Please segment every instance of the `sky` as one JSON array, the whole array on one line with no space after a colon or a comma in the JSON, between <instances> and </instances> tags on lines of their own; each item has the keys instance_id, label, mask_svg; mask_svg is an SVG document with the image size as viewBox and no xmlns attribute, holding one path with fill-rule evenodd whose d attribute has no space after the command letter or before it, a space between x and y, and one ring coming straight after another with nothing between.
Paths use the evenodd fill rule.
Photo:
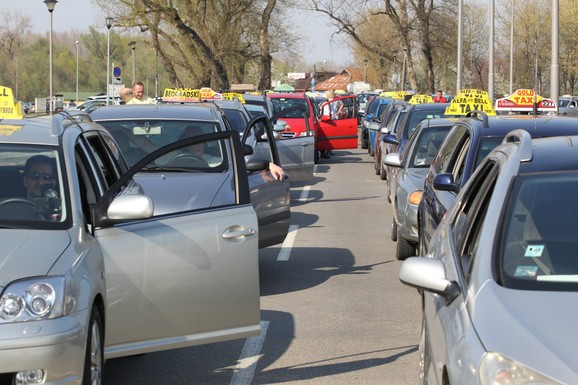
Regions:
<instances>
[{"instance_id":1,"label":"sky","mask_svg":"<svg viewBox=\"0 0 578 385\"><path fill-rule=\"evenodd\" d=\"M310 64L326 62L334 65L338 71L344 66L353 62L350 49L342 44L337 40L331 41L332 28L328 24L328 20L318 12L300 12L292 16L292 24L296 30L304 31L304 36L310 36L302 46L302 56L305 62ZM58 0L52 16L54 32L77 30L84 33L90 25L104 29L104 17L99 9L92 4L91 0ZM50 28L50 15L43 0L2 0L2 11L17 11L22 14L30 17L34 32L48 32Z\"/></svg>"}]
</instances>

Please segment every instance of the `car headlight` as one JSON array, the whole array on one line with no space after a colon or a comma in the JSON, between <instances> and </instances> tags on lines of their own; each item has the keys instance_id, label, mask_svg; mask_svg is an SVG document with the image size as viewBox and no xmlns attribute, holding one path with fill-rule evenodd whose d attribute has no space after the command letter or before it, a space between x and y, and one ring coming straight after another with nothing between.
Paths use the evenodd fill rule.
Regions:
<instances>
[{"instance_id":1,"label":"car headlight","mask_svg":"<svg viewBox=\"0 0 578 385\"><path fill-rule=\"evenodd\" d=\"M65 277L60 276L55 277L40 277L23 280L15 282L7 286L0 297L0 324L4 323L8 323L32 321L44 319L56 318L63 315L64 303Z\"/></svg>"},{"instance_id":2,"label":"car headlight","mask_svg":"<svg viewBox=\"0 0 578 385\"><path fill-rule=\"evenodd\" d=\"M555 381L540 374L527 367L498 353L485 353L481 361L479 375L481 385L562 385Z\"/></svg>"}]
</instances>

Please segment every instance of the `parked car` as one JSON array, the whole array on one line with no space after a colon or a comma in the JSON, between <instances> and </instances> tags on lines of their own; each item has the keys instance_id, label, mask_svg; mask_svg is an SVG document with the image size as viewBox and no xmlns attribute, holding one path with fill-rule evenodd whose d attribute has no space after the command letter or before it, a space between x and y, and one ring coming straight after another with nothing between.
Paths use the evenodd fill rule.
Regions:
<instances>
[{"instance_id":1,"label":"parked car","mask_svg":"<svg viewBox=\"0 0 578 385\"><path fill-rule=\"evenodd\" d=\"M381 126L382 121L387 116L389 106L394 103L394 99L388 98L380 97L378 103L375 113L374 118L370 122L368 126L368 151L371 157L376 153L374 152L377 134Z\"/></svg>"},{"instance_id":2,"label":"parked car","mask_svg":"<svg viewBox=\"0 0 578 385\"><path fill-rule=\"evenodd\" d=\"M271 119L273 119L274 111L273 103L270 98L268 98L266 94L254 95L256 94L242 94L243 98L245 102L245 106L252 116L256 116L257 113L263 113L267 115Z\"/></svg>"},{"instance_id":3,"label":"parked car","mask_svg":"<svg viewBox=\"0 0 578 385\"><path fill-rule=\"evenodd\" d=\"M559 115L578 115L578 97L574 97L569 95L565 95L559 99L558 110Z\"/></svg>"},{"instance_id":4,"label":"parked car","mask_svg":"<svg viewBox=\"0 0 578 385\"><path fill-rule=\"evenodd\" d=\"M499 144L507 133L514 129L524 129L534 138L543 137L578 134L578 119L573 117L537 115L502 115L490 117L481 112L472 112L467 117L459 119L446 138L431 166L424 182L424 192L418 208L419 253L423 255L427 250L432 236L445 213L474 171L489 152Z\"/></svg>"},{"instance_id":5,"label":"parked car","mask_svg":"<svg viewBox=\"0 0 578 385\"><path fill-rule=\"evenodd\" d=\"M398 173L392 173L393 177L388 183L388 199L392 204L392 219L391 240L397 241L396 258L400 260L415 255L418 239L417 209L423 193L423 184L429 168L441 144L455 123L456 119L440 119L425 119L418 123L416 130L402 153L391 153L384 156L383 163L390 167L399 169Z\"/></svg>"},{"instance_id":6,"label":"parked car","mask_svg":"<svg viewBox=\"0 0 578 385\"><path fill-rule=\"evenodd\" d=\"M573 348L578 342L575 321L577 315L574 305L578 299L578 259L574 256L578 245L578 173L576 167L578 156L578 136L530 139L530 134L520 129L508 134L502 144L488 154L459 193L433 235L427 255L409 258L403 262L399 275L401 281L423 292L423 312L422 333L419 349L419 384L578 384L578 358ZM553 118L553 124L538 130L545 131L561 123Z\"/></svg>"},{"instance_id":7,"label":"parked car","mask_svg":"<svg viewBox=\"0 0 578 385\"><path fill-rule=\"evenodd\" d=\"M174 144L186 137L232 130L223 110L213 103L194 103L192 104L159 104L112 106L98 108L90 115L94 120L105 127L115 138L123 155L129 160L129 164L139 164L146 156L162 147ZM259 224L259 244L260 248L283 242L287 234L290 220L289 180L280 181L273 178L267 170L270 161L280 164L273 139L267 148L268 153L263 149L259 149L259 158L251 157L256 148L250 147L247 154L246 165L251 195L251 201L257 213ZM218 147L208 145L200 151L201 160L197 154L174 154L161 158L145 167L135 177L139 184L146 185L157 183L160 176L164 184L172 184L178 191L173 198L173 203L187 202L191 205L190 209L194 209L196 200L205 195L207 191L212 191L221 183L226 181L216 174L194 186L184 189L181 185L183 177L199 168L203 170L214 163L218 166L222 161ZM252 135L249 131L260 122L269 122L265 116L255 118L242 135L245 141ZM170 206L156 206L155 213L163 214Z\"/></svg>"},{"instance_id":8,"label":"parked car","mask_svg":"<svg viewBox=\"0 0 578 385\"><path fill-rule=\"evenodd\" d=\"M105 359L140 354L257 335L260 331L260 322L257 218L251 202L238 132L229 131L188 139L156 151L129 170L112 136L83 112L64 112L49 116L20 119L2 119L3 127L11 133L0 136L0 244L0 379L4 384L101 384ZM135 175L142 168L187 147L206 144L219 151L223 160L218 166L181 173L176 177L160 172L148 175L150 184ZM142 124L132 132L143 137L157 130L158 126ZM196 200L178 200L179 192L187 190Z\"/></svg>"},{"instance_id":9,"label":"parked car","mask_svg":"<svg viewBox=\"0 0 578 385\"><path fill-rule=\"evenodd\" d=\"M360 140L362 149L369 149L369 125L373 120L375 116L375 112L379 104L379 96L370 96L367 101L365 107L364 113L360 120L360 133L361 137Z\"/></svg>"},{"instance_id":10,"label":"parked car","mask_svg":"<svg viewBox=\"0 0 578 385\"><path fill-rule=\"evenodd\" d=\"M446 117L445 112L450 103L435 103L413 104L408 103L402 106L393 124L389 133L384 135L381 142L382 147L381 151L382 155L395 152L403 152L405 145L415 130L419 122L424 119L428 119ZM384 166L383 170L387 175L381 178L389 181L391 178L391 173L398 171Z\"/></svg>"},{"instance_id":11,"label":"parked car","mask_svg":"<svg viewBox=\"0 0 578 385\"><path fill-rule=\"evenodd\" d=\"M384 165L382 161L382 153L381 155L382 148L386 148L382 144L383 140L383 136L388 134L392 130L398 116L398 112L406 102L402 100L394 100L389 106L384 115L380 126L376 133L374 153L374 167L376 175L380 175L380 179L385 180L387 176Z\"/></svg>"}]
</instances>

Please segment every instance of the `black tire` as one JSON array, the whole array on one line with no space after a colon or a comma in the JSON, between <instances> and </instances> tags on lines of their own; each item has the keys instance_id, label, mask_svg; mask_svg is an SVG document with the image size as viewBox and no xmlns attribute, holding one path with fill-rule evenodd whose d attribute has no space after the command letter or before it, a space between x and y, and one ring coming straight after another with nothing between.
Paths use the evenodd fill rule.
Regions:
<instances>
[{"instance_id":1,"label":"black tire","mask_svg":"<svg viewBox=\"0 0 578 385\"><path fill-rule=\"evenodd\" d=\"M367 141L362 139L361 142L361 149L367 149L368 147L368 143Z\"/></svg>"},{"instance_id":2,"label":"black tire","mask_svg":"<svg viewBox=\"0 0 578 385\"><path fill-rule=\"evenodd\" d=\"M385 167L383 166L383 162L380 162L380 167L379 171L380 179L383 180L387 180L387 173Z\"/></svg>"},{"instance_id":3,"label":"black tire","mask_svg":"<svg viewBox=\"0 0 578 385\"><path fill-rule=\"evenodd\" d=\"M406 239L401 236L399 226L397 230L398 231L397 236L396 258L399 260L404 260L411 256L415 256L416 249L414 245Z\"/></svg>"},{"instance_id":4,"label":"black tire","mask_svg":"<svg viewBox=\"0 0 578 385\"><path fill-rule=\"evenodd\" d=\"M102 381L104 365L104 347L103 320L100 311L96 306L93 306L90 318L86 344L85 361L82 385L101 385Z\"/></svg>"},{"instance_id":5,"label":"black tire","mask_svg":"<svg viewBox=\"0 0 578 385\"><path fill-rule=\"evenodd\" d=\"M396 223L394 218L392 218L391 234L390 236L392 241L397 241L398 231L397 223Z\"/></svg>"},{"instance_id":6,"label":"black tire","mask_svg":"<svg viewBox=\"0 0 578 385\"><path fill-rule=\"evenodd\" d=\"M314 152L314 164L318 164L319 162L320 154L319 150L315 149Z\"/></svg>"},{"instance_id":7,"label":"black tire","mask_svg":"<svg viewBox=\"0 0 578 385\"><path fill-rule=\"evenodd\" d=\"M431 363L431 359L429 351L428 338L427 331L425 325L425 320L422 321L422 330L419 347L419 374L418 385L428 385L427 375L430 369Z\"/></svg>"}]
</instances>

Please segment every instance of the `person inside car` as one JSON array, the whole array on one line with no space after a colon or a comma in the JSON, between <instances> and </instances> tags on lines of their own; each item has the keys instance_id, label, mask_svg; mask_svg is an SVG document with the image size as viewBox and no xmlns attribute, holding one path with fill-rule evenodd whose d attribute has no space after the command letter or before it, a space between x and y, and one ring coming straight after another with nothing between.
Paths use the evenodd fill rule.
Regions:
<instances>
[{"instance_id":1,"label":"person inside car","mask_svg":"<svg viewBox=\"0 0 578 385\"><path fill-rule=\"evenodd\" d=\"M47 189L55 189L54 161L50 158L44 155L36 155L31 157L26 161L23 179L23 183L26 190L26 194L28 199L44 197Z\"/></svg>"}]
</instances>

